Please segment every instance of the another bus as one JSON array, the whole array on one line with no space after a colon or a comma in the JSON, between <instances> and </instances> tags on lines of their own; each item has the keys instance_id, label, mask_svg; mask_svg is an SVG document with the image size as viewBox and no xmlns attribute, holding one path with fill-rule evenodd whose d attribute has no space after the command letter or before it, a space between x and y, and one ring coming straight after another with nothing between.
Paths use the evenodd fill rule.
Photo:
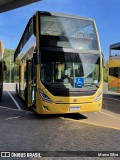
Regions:
<instances>
[{"instance_id":1,"label":"another bus","mask_svg":"<svg viewBox=\"0 0 120 160\"><path fill-rule=\"evenodd\" d=\"M89 112L93 112L100 111L102 106L103 82L103 56L101 50L99 38L98 33L96 26L95 21L90 18L83 17L58 13L54 13L48 12L38 11L29 21L22 36L14 55L15 67L15 71L16 91L19 96L26 102L27 107L33 107L38 114L59 114L70 113Z\"/></svg>"},{"instance_id":2,"label":"another bus","mask_svg":"<svg viewBox=\"0 0 120 160\"><path fill-rule=\"evenodd\" d=\"M3 72L4 64L3 59L4 49L4 45L1 39L0 42L0 98L1 98L3 90Z\"/></svg>"},{"instance_id":3,"label":"another bus","mask_svg":"<svg viewBox=\"0 0 120 160\"><path fill-rule=\"evenodd\" d=\"M118 43L110 45L109 61L109 77L108 86L108 90L113 92L120 93L120 43Z\"/></svg>"}]
</instances>

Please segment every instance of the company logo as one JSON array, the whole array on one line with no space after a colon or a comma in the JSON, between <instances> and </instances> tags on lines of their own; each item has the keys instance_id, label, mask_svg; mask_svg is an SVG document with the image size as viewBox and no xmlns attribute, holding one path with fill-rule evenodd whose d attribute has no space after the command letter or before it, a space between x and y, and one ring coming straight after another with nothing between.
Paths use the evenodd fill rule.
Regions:
<instances>
[{"instance_id":1,"label":"company logo","mask_svg":"<svg viewBox=\"0 0 120 160\"><path fill-rule=\"evenodd\" d=\"M77 102L77 99L75 98L74 97L73 102Z\"/></svg>"},{"instance_id":2,"label":"company logo","mask_svg":"<svg viewBox=\"0 0 120 160\"><path fill-rule=\"evenodd\" d=\"M1 157L10 157L10 152L1 152Z\"/></svg>"}]
</instances>

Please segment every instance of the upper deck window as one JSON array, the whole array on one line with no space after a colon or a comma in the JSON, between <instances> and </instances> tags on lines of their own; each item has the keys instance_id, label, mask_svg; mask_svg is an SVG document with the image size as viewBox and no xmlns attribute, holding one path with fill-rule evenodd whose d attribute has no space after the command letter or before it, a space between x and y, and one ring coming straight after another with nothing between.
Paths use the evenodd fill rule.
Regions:
<instances>
[{"instance_id":1,"label":"upper deck window","mask_svg":"<svg viewBox=\"0 0 120 160\"><path fill-rule=\"evenodd\" d=\"M95 27L94 22L91 20L80 19L68 17L52 16L41 15L40 20L41 43L41 46L48 47L54 47L69 48L87 50L98 50L98 42Z\"/></svg>"}]
</instances>

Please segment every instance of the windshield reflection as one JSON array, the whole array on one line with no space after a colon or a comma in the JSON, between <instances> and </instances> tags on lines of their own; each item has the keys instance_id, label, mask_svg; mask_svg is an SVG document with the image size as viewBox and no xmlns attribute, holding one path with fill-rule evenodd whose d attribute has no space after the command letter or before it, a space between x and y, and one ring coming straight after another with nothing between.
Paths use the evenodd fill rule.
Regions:
<instances>
[{"instance_id":1,"label":"windshield reflection","mask_svg":"<svg viewBox=\"0 0 120 160\"><path fill-rule=\"evenodd\" d=\"M55 16L51 16L41 15L40 19L41 23L40 29L41 31L41 46L46 47L54 47L71 48L85 50L98 50L98 42L95 28L94 23L91 19L87 20L78 18L74 18Z\"/></svg>"},{"instance_id":2,"label":"windshield reflection","mask_svg":"<svg viewBox=\"0 0 120 160\"><path fill-rule=\"evenodd\" d=\"M67 53L51 52L46 52L41 55L41 81L52 87L59 88L86 88L97 87L97 86L100 81L100 58L99 54L87 54L71 53ZM52 57L51 55L52 53Z\"/></svg>"}]
</instances>

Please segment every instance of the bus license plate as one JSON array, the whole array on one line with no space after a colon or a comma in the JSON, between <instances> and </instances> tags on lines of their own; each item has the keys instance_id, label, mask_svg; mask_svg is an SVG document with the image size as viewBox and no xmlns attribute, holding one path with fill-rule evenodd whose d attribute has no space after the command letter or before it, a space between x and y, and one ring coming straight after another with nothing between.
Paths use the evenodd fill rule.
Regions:
<instances>
[{"instance_id":1,"label":"bus license plate","mask_svg":"<svg viewBox=\"0 0 120 160\"><path fill-rule=\"evenodd\" d=\"M79 111L80 110L80 106L76 106L72 107L71 105L70 110L71 111Z\"/></svg>"}]
</instances>

